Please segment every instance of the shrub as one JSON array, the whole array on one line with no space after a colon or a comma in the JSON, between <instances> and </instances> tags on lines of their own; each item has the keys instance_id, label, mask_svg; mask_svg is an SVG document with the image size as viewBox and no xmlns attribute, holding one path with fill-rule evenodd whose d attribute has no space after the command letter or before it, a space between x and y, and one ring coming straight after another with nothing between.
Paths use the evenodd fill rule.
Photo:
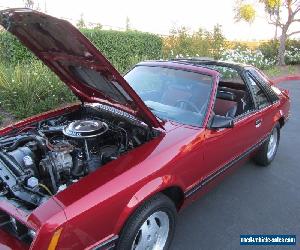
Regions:
<instances>
[{"instance_id":1,"label":"shrub","mask_svg":"<svg viewBox=\"0 0 300 250\"><path fill-rule=\"evenodd\" d=\"M41 62L13 36L7 32L0 32L0 101L0 106L4 109L20 119L52 109L65 103L72 102L76 99L67 87ZM156 59L162 56L162 40L159 36L147 33L132 31L121 32L119 31L105 31L97 29L83 29L82 32L98 47L117 69L123 72L127 70L139 61L147 59Z\"/></svg>"},{"instance_id":2,"label":"shrub","mask_svg":"<svg viewBox=\"0 0 300 250\"><path fill-rule=\"evenodd\" d=\"M32 53L19 42L19 40L9 33L4 31L5 32L0 32L0 59L2 62L6 62L7 64L11 64L15 65L24 61L31 62L35 57Z\"/></svg>"},{"instance_id":3,"label":"shrub","mask_svg":"<svg viewBox=\"0 0 300 250\"><path fill-rule=\"evenodd\" d=\"M19 64L12 66L0 64L0 106L18 118L23 118L40 113L41 112L47 111L67 103L73 102L77 100L67 86L61 82L55 74L50 71L47 67L42 64L42 62L37 61L27 64Z\"/></svg>"},{"instance_id":4,"label":"shrub","mask_svg":"<svg viewBox=\"0 0 300 250\"><path fill-rule=\"evenodd\" d=\"M272 67L275 63L275 60L269 59L264 56L260 50L253 50L241 48L240 49L239 47L234 50L223 50L223 52L221 58L222 60L229 61L237 62L247 64L253 65L261 69L264 69Z\"/></svg>"},{"instance_id":5,"label":"shrub","mask_svg":"<svg viewBox=\"0 0 300 250\"><path fill-rule=\"evenodd\" d=\"M266 58L273 60L275 60L277 57L279 45L278 41L271 40L267 42L261 44L258 49L259 49Z\"/></svg>"},{"instance_id":6,"label":"shrub","mask_svg":"<svg viewBox=\"0 0 300 250\"><path fill-rule=\"evenodd\" d=\"M287 40L286 45L286 49L289 50L292 48L296 48L300 49L300 40Z\"/></svg>"},{"instance_id":7,"label":"shrub","mask_svg":"<svg viewBox=\"0 0 300 250\"><path fill-rule=\"evenodd\" d=\"M241 52L241 50L245 51L249 49L252 49L245 43L241 42L237 42L233 41L235 42L229 42L231 43L229 49L236 50L240 50Z\"/></svg>"},{"instance_id":8,"label":"shrub","mask_svg":"<svg viewBox=\"0 0 300 250\"><path fill-rule=\"evenodd\" d=\"M164 42L163 51L164 58L169 58L167 59L178 57L211 57L217 59L219 59L221 55L221 48L225 46L225 38L222 33L221 26L216 24L212 32L200 28L197 32L191 33L188 28L182 27L177 29L173 29L170 36L164 38Z\"/></svg>"},{"instance_id":9,"label":"shrub","mask_svg":"<svg viewBox=\"0 0 300 250\"><path fill-rule=\"evenodd\" d=\"M286 51L285 56L285 62L288 64L299 64L300 62L300 48L294 47L290 47L289 50Z\"/></svg>"},{"instance_id":10,"label":"shrub","mask_svg":"<svg viewBox=\"0 0 300 250\"><path fill-rule=\"evenodd\" d=\"M135 64L140 61L144 60L157 59L162 57L162 38L158 36L153 34L136 31L128 31L124 32L118 31L109 31L94 29L95 30L87 29L83 29L82 31L86 37L92 41L96 47L100 49L112 64L122 72L124 72L130 68Z\"/></svg>"},{"instance_id":11,"label":"shrub","mask_svg":"<svg viewBox=\"0 0 300 250\"><path fill-rule=\"evenodd\" d=\"M285 58L286 64L300 64L300 54L299 56L300 50L300 41L298 40L287 40L286 45L286 51ZM276 60L277 58L279 43L278 41L271 40L268 42L264 43L259 46L259 50L262 52L265 57L272 60Z\"/></svg>"}]
</instances>

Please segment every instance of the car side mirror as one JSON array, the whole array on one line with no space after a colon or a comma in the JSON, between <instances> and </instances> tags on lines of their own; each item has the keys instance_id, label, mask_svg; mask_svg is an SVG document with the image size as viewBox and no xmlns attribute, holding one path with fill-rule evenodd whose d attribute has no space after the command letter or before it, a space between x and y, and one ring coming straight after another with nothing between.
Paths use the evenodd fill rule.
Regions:
<instances>
[{"instance_id":1,"label":"car side mirror","mask_svg":"<svg viewBox=\"0 0 300 250\"><path fill-rule=\"evenodd\" d=\"M213 129L228 128L233 128L234 126L234 119L232 117L228 117L219 115L214 115L212 119L211 126L209 127Z\"/></svg>"}]
</instances>

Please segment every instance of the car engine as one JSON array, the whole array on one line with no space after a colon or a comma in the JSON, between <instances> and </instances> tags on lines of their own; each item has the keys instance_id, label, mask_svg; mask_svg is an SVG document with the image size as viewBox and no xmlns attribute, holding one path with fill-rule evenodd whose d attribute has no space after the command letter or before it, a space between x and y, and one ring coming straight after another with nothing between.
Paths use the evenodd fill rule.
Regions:
<instances>
[{"instance_id":1,"label":"car engine","mask_svg":"<svg viewBox=\"0 0 300 250\"><path fill-rule=\"evenodd\" d=\"M117 158L122 154L142 144L150 139L149 131L145 127L130 123L125 119L116 119L116 116L106 116L99 114L93 109L86 109L77 112L46 120L26 126L18 130L16 133L7 135L0 138L0 196L12 200L20 202L27 208L32 208L36 207L53 195L67 188L67 187L81 178L95 171L105 164Z\"/></svg>"}]
</instances>

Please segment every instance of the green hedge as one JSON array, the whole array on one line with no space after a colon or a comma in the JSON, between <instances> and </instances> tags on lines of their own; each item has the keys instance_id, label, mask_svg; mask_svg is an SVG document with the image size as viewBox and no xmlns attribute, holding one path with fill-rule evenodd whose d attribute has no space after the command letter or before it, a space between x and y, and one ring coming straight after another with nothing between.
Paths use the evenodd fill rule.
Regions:
<instances>
[{"instance_id":1,"label":"green hedge","mask_svg":"<svg viewBox=\"0 0 300 250\"><path fill-rule=\"evenodd\" d=\"M162 38L153 34L135 31L127 31L125 32L119 31L92 29L83 29L82 31L86 37L88 37L98 49L102 51L107 58L122 72L126 71L133 65L141 60L152 59L157 59L162 57ZM0 32L0 60L15 65L17 64L34 60L34 57L25 47L21 45L19 41L7 32Z\"/></svg>"},{"instance_id":2,"label":"green hedge","mask_svg":"<svg viewBox=\"0 0 300 250\"><path fill-rule=\"evenodd\" d=\"M62 105L66 103L72 102L76 99L67 87L45 66L40 61L36 60L35 56L29 51L13 36L7 32L0 32L0 108L11 114L18 119L27 117ZM116 67L119 71L124 72L141 60L161 58L162 53L162 40L159 36L147 33L132 31L121 32L117 31L92 30L84 29L82 31L104 54Z\"/></svg>"},{"instance_id":3,"label":"green hedge","mask_svg":"<svg viewBox=\"0 0 300 250\"><path fill-rule=\"evenodd\" d=\"M128 31L124 32L116 31L96 31L87 29L82 31L85 35L87 37L93 42L118 69L123 72L138 62L142 60L151 59L158 59L162 57L162 40L159 36L152 34L135 31Z\"/></svg>"},{"instance_id":4,"label":"green hedge","mask_svg":"<svg viewBox=\"0 0 300 250\"><path fill-rule=\"evenodd\" d=\"M9 33L5 31L4 32L0 32L0 56L1 62L6 64L13 65L24 62L24 61L29 62L30 62L35 58L33 54L18 41L14 36Z\"/></svg>"}]
</instances>

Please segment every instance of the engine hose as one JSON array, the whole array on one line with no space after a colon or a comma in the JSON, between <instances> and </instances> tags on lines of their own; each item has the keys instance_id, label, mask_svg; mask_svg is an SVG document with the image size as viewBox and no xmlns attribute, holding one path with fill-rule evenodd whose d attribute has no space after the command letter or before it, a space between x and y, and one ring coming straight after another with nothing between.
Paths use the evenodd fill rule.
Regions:
<instances>
[{"instance_id":1,"label":"engine hose","mask_svg":"<svg viewBox=\"0 0 300 250\"><path fill-rule=\"evenodd\" d=\"M42 142L42 138L38 138L37 136L29 135L25 137L23 137L14 142L14 144L7 148L8 151L12 151L18 148L21 144L25 144L26 142L33 141L37 142L38 147L42 150L43 153L46 153L46 145Z\"/></svg>"}]
</instances>

